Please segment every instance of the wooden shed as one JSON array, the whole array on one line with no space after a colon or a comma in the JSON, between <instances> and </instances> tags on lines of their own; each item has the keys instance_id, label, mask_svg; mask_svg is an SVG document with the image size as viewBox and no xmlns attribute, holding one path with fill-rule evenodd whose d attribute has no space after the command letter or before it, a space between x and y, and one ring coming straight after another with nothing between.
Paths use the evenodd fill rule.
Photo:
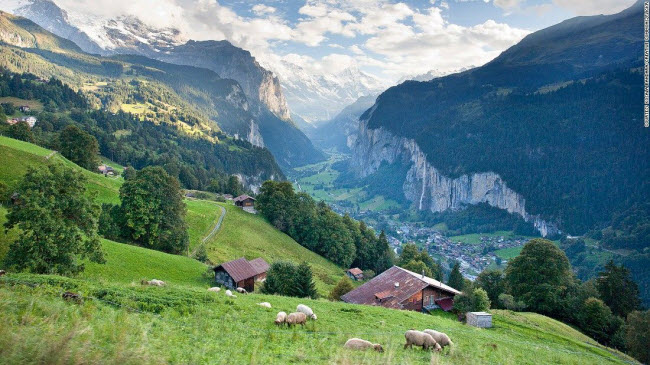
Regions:
<instances>
[{"instance_id":1,"label":"wooden shed","mask_svg":"<svg viewBox=\"0 0 650 365\"><path fill-rule=\"evenodd\" d=\"M269 265L261 258L259 258L249 261L242 257L236 260L220 264L214 268L216 283L231 289L235 289L240 286L250 292L254 291L254 286L256 281L263 281L266 277L266 271L268 271Z\"/></svg>"},{"instance_id":2,"label":"wooden shed","mask_svg":"<svg viewBox=\"0 0 650 365\"><path fill-rule=\"evenodd\" d=\"M356 281L363 280L363 272L361 269L357 268L351 268L346 271L347 276L351 279Z\"/></svg>"},{"instance_id":3,"label":"wooden shed","mask_svg":"<svg viewBox=\"0 0 650 365\"><path fill-rule=\"evenodd\" d=\"M253 207L254 205L255 200L254 198L244 194L237 197L233 199L234 202L236 206L243 207Z\"/></svg>"}]
</instances>

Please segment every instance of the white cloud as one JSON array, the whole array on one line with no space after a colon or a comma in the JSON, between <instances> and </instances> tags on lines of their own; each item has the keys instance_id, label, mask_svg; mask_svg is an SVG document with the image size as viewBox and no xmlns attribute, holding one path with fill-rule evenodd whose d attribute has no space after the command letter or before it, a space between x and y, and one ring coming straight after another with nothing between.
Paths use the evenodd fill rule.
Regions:
<instances>
[{"instance_id":1,"label":"white cloud","mask_svg":"<svg viewBox=\"0 0 650 365\"><path fill-rule=\"evenodd\" d=\"M558 6L569 10L578 15L588 15L609 14L613 14L621 11L631 6L637 0L553 0L553 3Z\"/></svg>"},{"instance_id":2,"label":"white cloud","mask_svg":"<svg viewBox=\"0 0 650 365\"><path fill-rule=\"evenodd\" d=\"M254 6L251 9L256 15L261 16L259 15L271 14L276 12L276 8L262 4L258 4Z\"/></svg>"},{"instance_id":3,"label":"white cloud","mask_svg":"<svg viewBox=\"0 0 650 365\"><path fill-rule=\"evenodd\" d=\"M522 0L494 0L494 5L505 10L511 10L515 8L518 8Z\"/></svg>"}]
</instances>

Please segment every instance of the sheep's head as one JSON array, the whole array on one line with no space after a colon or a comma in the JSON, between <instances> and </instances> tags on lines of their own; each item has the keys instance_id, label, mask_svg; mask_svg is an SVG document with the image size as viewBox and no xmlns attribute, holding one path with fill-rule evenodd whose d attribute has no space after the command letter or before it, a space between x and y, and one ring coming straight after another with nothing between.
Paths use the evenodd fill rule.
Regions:
<instances>
[{"instance_id":1,"label":"sheep's head","mask_svg":"<svg viewBox=\"0 0 650 365\"><path fill-rule=\"evenodd\" d=\"M383 347L379 344L374 344L373 346L374 350L378 352L383 353L384 351Z\"/></svg>"},{"instance_id":2,"label":"sheep's head","mask_svg":"<svg viewBox=\"0 0 650 365\"><path fill-rule=\"evenodd\" d=\"M439 352L443 349L441 347L437 342L434 347L434 350L437 352Z\"/></svg>"},{"instance_id":3,"label":"sheep's head","mask_svg":"<svg viewBox=\"0 0 650 365\"><path fill-rule=\"evenodd\" d=\"M316 314L312 314L310 317L311 319L316 320L317 320L317 318Z\"/></svg>"}]
</instances>

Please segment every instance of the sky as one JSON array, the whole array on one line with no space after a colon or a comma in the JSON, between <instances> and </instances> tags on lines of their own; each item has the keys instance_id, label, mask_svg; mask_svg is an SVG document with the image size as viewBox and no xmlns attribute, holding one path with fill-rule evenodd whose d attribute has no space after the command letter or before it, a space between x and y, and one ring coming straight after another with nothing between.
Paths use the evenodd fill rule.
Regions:
<instances>
[{"instance_id":1,"label":"sky","mask_svg":"<svg viewBox=\"0 0 650 365\"><path fill-rule=\"evenodd\" d=\"M235 45L249 50L261 64L273 70L281 66L284 61L296 64L315 73L336 73L348 67L354 66L389 83L405 77L425 73L430 70L447 71L484 64L530 33L578 15L612 14L629 7L636 0L351 0L269 0L256 2L239 0L56 0L57 4L70 12L85 12L102 16L135 15L148 24L159 27L174 27L180 29L186 38L199 40L226 39Z\"/></svg>"}]
</instances>

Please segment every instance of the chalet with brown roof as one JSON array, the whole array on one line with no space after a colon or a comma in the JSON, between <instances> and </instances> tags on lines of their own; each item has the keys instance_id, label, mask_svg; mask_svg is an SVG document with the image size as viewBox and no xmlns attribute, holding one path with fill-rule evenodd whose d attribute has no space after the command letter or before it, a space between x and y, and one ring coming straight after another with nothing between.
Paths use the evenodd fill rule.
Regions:
<instances>
[{"instance_id":1,"label":"chalet with brown roof","mask_svg":"<svg viewBox=\"0 0 650 365\"><path fill-rule=\"evenodd\" d=\"M346 271L347 276L351 279L357 281L363 280L363 272L361 269L357 268L351 268Z\"/></svg>"},{"instance_id":2,"label":"chalet with brown roof","mask_svg":"<svg viewBox=\"0 0 650 365\"><path fill-rule=\"evenodd\" d=\"M254 198L244 194L237 197L233 199L235 205L243 208L246 207L253 207L254 205L255 200Z\"/></svg>"},{"instance_id":3,"label":"chalet with brown roof","mask_svg":"<svg viewBox=\"0 0 650 365\"><path fill-rule=\"evenodd\" d=\"M389 308L419 311L441 309L448 311L453 308L453 297L461 292L434 279L410 271L397 266L394 266L357 288L340 297L346 303L380 306Z\"/></svg>"},{"instance_id":4,"label":"chalet with brown roof","mask_svg":"<svg viewBox=\"0 0 650 365\"><path fill-rule=\"evenodd\" d=\"M268 263L261 258L249 261L242 257L236 260L220 264L214 268L215 276L215 281L219 284L231 289L235 289L240 286L250 292L254 291L254 286L256 281L263 281L266 277L266 273L269 267Z\"/></svg>"}]
</instances>

